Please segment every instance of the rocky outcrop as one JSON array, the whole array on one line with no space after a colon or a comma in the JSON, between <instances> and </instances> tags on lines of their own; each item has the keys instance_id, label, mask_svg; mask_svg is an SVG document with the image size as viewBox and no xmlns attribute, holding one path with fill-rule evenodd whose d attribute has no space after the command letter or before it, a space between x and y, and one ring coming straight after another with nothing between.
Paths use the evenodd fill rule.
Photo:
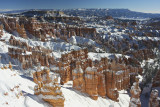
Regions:
<instances>
[{"instance_id":1,"label":"rocky outcrop","mask_svg":"<svg viewBox=\"0 0 160 107\"><path fill-rule=\"evenodd\" d=\"M158 96L158 90L155 89L154 91L153 89L150 95L149 103L149 107L159 107L160 106L159 101L160 103L160 98Z\"/></svg>"},{"instance_id":2,"label":"rocky outcrop","mask_svg":"<svg viewBox=\"0 0 160 107\"><path fill-rule=\"evenodd\" d=\"M60 60L59 64L58 68L59 66L59 71L61 75L61 83L63 84L69 81L70 80L72 80L72 74L73 70L77 67L75 66L79 66L75 63L78 61L80 62L78 64L82 67L80 68L84 71L88 65L88 59L87 61L88 56L87 53L88 55L88 50L86 49L82 49L77 51L73 51L71 52L66 54L62 54L61 60Z\"/></svg>"},{"instance_id":3,"label":"rocky outcrop","mask_svg":"<svg viewBox=\"0 0 160 107\"><path fill-rule=\"evenodd\" d=\"M97 69L95 68L87 67L85 71L84 77L85 83L85 92L90 95L92 99L97 100L98 98L98 87L97 89L98 82Z\"/></svg>"},{"instance_id":4,"label":"rocky outcrop","mask_svg":"<svg viewBox=\"0 0 160 107\"><path fill-rule=\"evenodd\" d=\"M119 95L118 91L116 87L116 76L115 71L107 71L105 74L106 78L105 76L106 80L106 93L107 97L108 97L113 100L116 101L120 101L118 99Z\"/></svg>"},{"instance_id":5,"label":"rocky outcrop","mask_svg":"<svg viewBox=\"0 0 160 107\"><path fill-rule=\"evenodd\" d=\"M97 84L98 91L98 95L99 95L104 98L106 97L106 89L105 76L103 73L98 73L98 86Z\"/></svg>"},{"instance_id":6,"label":"rocky outcrop","mask_svg":"<svg viewBox=\"0 0 160 107\"><path fill-rule=\"evenodd\" d=\"M11 57L11 58L18 59L21 63L23 69L27 69L32 67L34 65L38 65L39 63L43 66L47 66L48 67L53 64L55 64L55 61L53 56L51 55L52 51L53 50L46 49L42 47L38 46L37 47L33 47L33 48L29 46L26 42L21 42L20 40L16 40L12 35L11 38L9 40L10 45L17 46L14 48L10 48L9 46L8 51L8 52Z\"/></svg>"},{"instance_id":7,"label":"rocky outcrop","mask_svg":"<svg viewBox=\"0 0 160 107\"><path fill-rule=\"evenodd\" d=\"M16 22L16 27L17 31L22 38L27 38L27 36L26 32L24 28L24 24L21 25L21 26L17 23Z\"/></svg>"},{"instance_id":8,"label":"rocky outcrop","mask_svg":"<svg viewBox=\"0 0 160 107\"><path fill-rule=\"evenodd\" d=\"M123 62L119 63L116 62L116 60L108 60L107 58L103 58L99 61L93 61L89 59L86 60L87 57L88 59L87 52L89 52L85 49L84 49L77 51L73 51L69 53L65 54L62 55L61 62L59 62L61 66L59 66L60 72L61 70L64 72L61 72L61 80L64 84L65 83L68 81L73 79L73 88L82 92L89 94L91 97L92 98L96 100L98 95L105 98L106 96L115 101L118 101L119 94L118 91L123 90L125 90L129 88L131 83L132 84L136 81L135 78L139 71L139 69L135 67L130 66L126 66ZM62 68L67 68L64 70L62 70ZM86 70L90 67L89 71ZM64 64L61 63L63 62ZM70 78L73 77L72 79ZM130 79L131 77L131 81Z\"/></svg>"},{"instance_id":9,"label":"rocky outcrop","mask_svg":"<svg viewBox=\"0 0 160 107\"><path fill-rule=\"evenodd\" d=\"M70 79L70 73L71 73L69 64L67 63L63 63L59 65L59 67L61 78L61 82L62 86L63 84L68 82Z\"/></svg>"},{"instance_id":10,"label":"rocky outcrop","mask_svg":"<svg viewBox=\"0 0 160 107\"><path fill-rule=\"evenodd\" d=\"M0 39L2 37L3 33L3 27L1 23L0 28Z\"/></svg>"},{"instance_id":11,"label":"rocky outcrop","mask_svg":"<svg viewBox=\"0 0 160 107\"><path fill-rule=\"evenodd\" d=\"M12 65L10 61L9 63L9 69L13 70L12 69Z\"/></svg>"},{"instance_id":12,"label":"rocky outcrop","mask_svg":"<svg viewBox=\"0 0 160 107\"><path fill-rule=\"evenodd\" d=\"M139 86L139 79L140 78L136 77L136 82L133 83L133 85L130 90L131 95L130 104L129 102L129 107L135 107L133 106L140 107L141 107L140 96L141 90Z\"/></svg>"},{"instance_id":13,"label":"rocky outcrop","mask_svg":"<svg viewBox=\"0 0 160 107\"><path fill-rule=\"evenodd\" d=\"M95 28L88 28L74 27L66 27L66 29L69 33L69 37L71 37L77 35L77 36L86 37L88 35L96 36L96 32L97 33Z\"/></svg>"},{"instance_id":14,"label":"rocky outcrop","mask_svg":"<svg viewBox=\"0 0 160 107\"><path fill-rule=\"evenodd\" d=\"M86 37L89 35L95 37L97 32L95 28L91 28L81 27L67 25L62 27L62 25L60 24L50 23L46 21L42 21L41 23L40 19L44 19L42 17L38 18L38 21L36 17L27 18L27 17L12 18L10 17L3 17L5 18L0 18L0 20L5 27L5 30L11 33L15 33L16 30L17 32L21 37L26 38L31 37L35 37L35 38L44 42L49 40L52 37L58 37L67 41L67 37L75 36L75 35L79 36ZM59 19L63 21L63 22L67 22L75 20L80 21L80 18L76 17L51 17L53 18L49 18L48 20L52 19L53 20ZM29 34L26 34L26 30L28 32ZM46 19L47 21L47 18Z\"/></svg>"},{"instance_id":15,"label":"rocky outcrop","mask_svg":"<svg viewBox=\"0 0 160 107\"><path fill-rule=\"evenodd\" d=\"M49 69L46 69L46 68L43 70L42 70L39 68L33 75L34 82L37 83L37 84L34 89L35 93L35 95L39 95L43 100L49 103L54 107L64 107L64 102L65 100L61 90L59 89L61 88L58 84L58 80L57 76L53 75L49 75L49 71L50 73Z\"/></svg>"},{"instance_id":16,"label":"rocky outcrop","mask_svg":"<svg viewBox=\"0 0 160 107\"><path fill-rule=\"evenodd\" d=\"M76 67L72 72L73 80L73 88L82 92L85 92L85 82L83 77L84 73L84 72L81 67L79 62L77 62Z\"/></svg>"}]
</instances>

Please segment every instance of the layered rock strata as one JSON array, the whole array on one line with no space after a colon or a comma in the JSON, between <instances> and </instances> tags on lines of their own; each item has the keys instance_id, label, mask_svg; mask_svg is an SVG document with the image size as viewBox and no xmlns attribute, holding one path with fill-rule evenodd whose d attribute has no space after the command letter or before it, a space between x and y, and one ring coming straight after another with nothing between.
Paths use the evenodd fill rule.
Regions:
<instances>
[{"instance_id":1,"label":"layered rock strata","mask_svg":"<svg viewBox=\"0 0 160 107\"><path fill-rule=\"evenodd\" d=\"M61 90L60 91L61 87L58 84L58 78L54 75L49 75L49 71L50 73L49 69L44 68L46 69L43 70L39 69L33 74L34 82L37 84L34 89L35 93L35 95L39 95L43 100L49 103L54 107L64 107L64 102L65 100Z\"/></svg>"}]
</instances>

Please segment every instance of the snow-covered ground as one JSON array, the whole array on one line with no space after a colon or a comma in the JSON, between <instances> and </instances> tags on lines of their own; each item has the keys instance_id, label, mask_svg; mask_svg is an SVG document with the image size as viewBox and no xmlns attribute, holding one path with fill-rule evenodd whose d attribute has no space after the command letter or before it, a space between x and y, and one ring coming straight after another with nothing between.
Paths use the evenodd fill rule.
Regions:
<instances>
[{"instance_id":1,"label":"snow-covered ground","mask_svg":"<svg viewBox=\"0 0 160 107\"><path fill-rule=\"evenodd\" d=\"M15 71L11 71L10 69L3 69L5 70L0 69L0 106L3 107L33 107L31 106L44 107L49 105L43 101L44 100L38 98L35 94L34 96L34 88L35 84L32 80L31 78L28 78L24 76L19 74L19 73Z\"/></svg>"},{"instance_id":2,"label":"snow-covered ground","mask_svg":"<svg viewBox=\"0 0 160 107\"><path fill-rule=\"evenodd\" d=\"M91 45L98 46L98 44L94 41L92 39L88 39L83 37L76 36L72 36L72 37L68 39L69 42L75 45L79 44L83 45L81 44L86 45Z\"/></svg>"},{"instance_id":3,"label":"snow-covered ground","mask_svg":"<svg viewBox=\"0 0 160 107\"><path fill-rule=\"evenodd\" d=\"M97 53L89 52L88 54L88 58L94 61L97 60L101 60L101 58L106 57L109 59L114 59L115 55L117 58L122 57L122 54L118 54L106 53ZM125 55L126 58L129 58L129 56Z\"/></svg>"},{"instance_id":4,"label":"snow-covered ground","mask_svg":"<svg viewBox=\"0 0 160 107\"><path fill-rule=\"evenodd\" d=\"M120 91L119 100L119 102L115 102L107 98L103 98L99 96L98 100L97 101L93 100L86 94L85 94L73 89L72 86L72 81L69 81L68 83L62 86L62 88L61 88L65 98L65 107L128 107L129 105L130 98L127 92L123 90L124 91Z\"/></svg>"}]
</instances>

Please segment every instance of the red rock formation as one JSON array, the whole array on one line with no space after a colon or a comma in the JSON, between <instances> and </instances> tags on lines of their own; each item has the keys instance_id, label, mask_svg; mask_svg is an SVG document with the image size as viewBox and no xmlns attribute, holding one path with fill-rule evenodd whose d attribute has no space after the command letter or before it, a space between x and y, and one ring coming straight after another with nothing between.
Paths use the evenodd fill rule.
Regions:
<instances>
[{"instance_id":1,"label":"red rock formation","mask_svg":"<svg viewBox=\"0 0 160 107\"><path fill-rule=\"evenodd\" d=\"M76 67L72 72L73 80L73 88L82 92L85 92L85 82L83 77L84 71L82 69L80 65L80 62L77 62Z\"/></svg>"},{"instance_id":2,"label":"red rock formation","mask_svg":"<svg viewBox=\"0 0 160 107\"><path fill-rule=\"evenodd\" d=\"M27 38L26 32L23 24L20 26L17 22L16 25L17 31L22 38Z\"/></svg>"},{"instance_id":3,"label":"red rock formation","mask_svg":"<svg viewBox=\"0 0 160 107\"><path fill-rule=\"evenodd\" d=\"M70 74L71 70L70 72L70 67L68 63L62 63L59 68L61 77L61 82L62 86L63 84L68 82L70 79Z\"/></svg>"},{"instance_id":4,"label":"red rock formation","mask_svg":"<svg viewBox=\"0 0 160 107\"><path fill-rule=\"evenodd\" d=\"M13 70L12 69L12 66L10 61L9 63L9 69Z\"/></svg>"},{"instance_id":5,"label":"red rock formation","mask_svg":"<svg viewBox=\"0 0 160 107\"><path fill-rule=\"evenodd\" d=\"M133 106L140 107L141 107L140 97L141 89L139 87L139 79L140 78L136 77L136 82L134 82L132 88L131 86L130 94L131 92L131 97L129 105L129 107L135 107Z\"/></svg>"},{"instance_id":6,"label":"red rock formation","mask_svg":"<svg viewBox=\"0 0 160 107\"><path fill-rule=\"evenodd\" d=\"M154 89L156 90L152 90L151 94L150 94L149 107L159 107L160 106L159 101L160 100L158 96L158 90Z\"/></svg>"},{"instance_id":7,"label":"red rock formation","mask_svg":"<svg viewBox=\"0 0 160 107\"><path fill-rule=\"evenodd\" d=\"M98 95L99 95L104 98L106 97L106 88L105 79L105 75L101 73L98 73L98 87L97 85L98 91Z\"/></svg>"},{"instance_id":8,"label":"red rock formation","mask_svg":"<svg viewBox=\"0 0 160 107\"><path fill-rule=\"evenodd\" d=\"M49 76L49 70L47 69L42 70L44 71L39 70L33 74L33 78L34 80L37 84L34 89L35 93L35 95L39 95L43 100L49 103L54 107L64 107L64 100L65 100L61 90L59 89L61 88L58 84L58 82L57 84L58 79L55 75Z\"/></svg>"},{"instance_id":9,"label":"red rock formation","mask_svg":"<svg viewBox=\"0 0 160 107\"><path fill-rule=\"evenodd\" d=\"M98 98L98 89L97 88L98 82L97 69L95 68L87 67L85 71L84 79L85 81L85 92L90 95L92 99L97 100Z\"/></svg>"},{"instance_id":10,"label":"red rock formation","mask_svg":"<svg viewBox=\"0 0 160 107\"><path fill-rule=\"evenodd\" d=\"M136 76L138 76L138 68L130 66L128 66L128 67L130 74L130 85L132 85L136 80Z\"/></svg>"},{"instance_id":11,"label":"red rock formation","mask_svg":"<svg viewBox=\"0 0 160 107\"><path fill-rule=\"evenodd\" d=\"M106 93L107 97L115 101L120 101L118 100L119 94L116 87L116 76L115 71L107 71L105 72L106 84Z\"/></svg>"},{"instance_id":12,"label":"red rock formation","mask_svg":"<svg viewBox=\"0 0 160 107\"><path fill-rule=\"evenodd\" d=\"M2 37L3 33L3 27L1 23L0 28L0 39Z\"/></svg>"}]
</instances>

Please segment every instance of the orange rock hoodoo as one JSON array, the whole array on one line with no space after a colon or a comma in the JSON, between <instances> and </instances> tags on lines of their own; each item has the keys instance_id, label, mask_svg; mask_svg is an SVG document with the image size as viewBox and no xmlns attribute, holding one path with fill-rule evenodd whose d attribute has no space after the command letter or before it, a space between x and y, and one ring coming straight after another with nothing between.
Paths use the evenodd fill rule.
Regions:
<instances>
[{"instance_id":1,"label":"orange rock hoodoo","mask_svg":"<svg viewBox=\"0 0 160 107\"><path fill-rule=\"evenodd\" d=\"M82 92L89 94L92 98L96 100L98 95L105 98L106 96L115 101L118 101L119 94L118 91L119 89L119 91L124 89L125 90L129 88L136 80L135 78L141 69L135 67L129 66L124 65L126 64L120 63L122 64L117 63L113 60L114 61L110 61L106 58L103 58L99 61L94 61L94 62L89 59L88 58L87 53L88 53L87 49L82 49L78 51L73 51L69 53L62 55L61 62L59 62L59 68L61 76L61 83L63 84L69 81L69 80L73 80L73 88ZM87 71L87 68L90 68L90 71ZM86 78L88 77L93 77L91 78Z\"/></svg>"},{"instance_id":2,"label":"orange rock hoodoo","mask_svg":"<svg viewBox=\"0 0 160 107\"><path fill-rule=\"evenodd\" d=\"M72 72L73 79L72 77L73 81L73 88L82 92L85 92L85 82L83 78L83 75L84 73L80 65L80 63L78 63L77 62L76 67Z\"/></svg>"},{"instance_id":3,"label":"orange rock hoodoo","mask_svg":"<svg viewBox=\"0 0 160 107\"><path fill-rule=\"evenodd\" d=\"M64 107L64 100L65 100L61 90L59 89L61 88L58 84L57 82L58 80L56 75L49 75L49 71L50 73L49 69L46 69L46 68L43 70L41 70L40 68L33 74L34 82L37 84L34 89L35 93L35 95L40 95L38 96L42 97L43 100L49 103L54 107Z\"/></svg>"},{"instance_id":4,"label":"orange rock hoodoo","mask_svg":"<svg viewBox=\"0 0 160 107\"><path fill-rule=\"evenodd\" d=\"M132 86L130 91L131 95L130 104L129 102L129 107L134 107L132 106L141 107L140 97L141 89L139 87L139 79L140 78L136 77L136 82L132 84L134 85Z\"/></svg>"},{"instance_id":5,"label":"orange rock hoodoo","mask_svg":"<svg viewBox=\"0 0 160 107\"><path fill-rule=\"evenodd\" d=\"M43 48L39 46L35 47L30 47L27 43L16 40L12 35L9 41L10 44L15 46L18 48L8 48L9 50L9 55L13 58L17 58L22 64L22 68L25 69L31 68L34 65L38 65L39 62L42 66L46 66L51 67L50 65L53 65L58 68L56 72L60 73L61 79L61 84L63 84L69 81L69 80L73 80L73 88L88 94L94 99L96 100L98 95L105 98L106 96L115 101L118 101L118 97L119 95L118 91L120 90L127 89L136 81L135 78L139 72L143 71L142 70L138 68L126 65L121 61L121 63L117 63L120 59L112 60L113 61L106 59L108 58L103 58L99 61L93 61L89 59L88 58L88 51L87 49L83 49L76 51L75 50L70 52L66 54L63 54L60 60L56 63L54 59L51 55L52 51L48 49ZM92 72L86 70L89 68L94 71ZM87 78L88 76L86 75L91 75L92 78ZM127 58L126 60L127 64L129 61ZM83 71L84 72L79 72L79 71ZM40 25L35 25L38 26Z\"/></svg>"},{"instance_id":6,"label":"orange rock hoodoo","mask_svg":"<svg viewBox=\"0 0 160 107\"><path fill-rule=\"evenodd\" d=\"M118 97L119 95L118 90L128 89L135 81L135 78L141 69L134 67L126 65L123 63L118 63L116 62L118 59L112 61L107 59L108 58L103 58L99 61L93 61L89 59L88 58L88 51L87 49L83 49L76 51L75 50L70 52L66 54L63 54L60 60L56 64L56 62L52 56L50 56L51 50L40 47L32 47L28 46L26 42L21 42L13 37L11 36L10 40L9 41L10 44L15 46L18 48L9 48L9 55L13 58L17 58L22 64L22 68L25 69L31 68L34 65L38 65L39 62L42 66L46 66L50 67L53 65L58 68L55 72L60 73L61 79L61 84L63 84L69 81L69 80L73 80L73 88L77 89L78 90L89 94L93 99L97 99L98 97L96 96L100 95L100 96L105 98L106 96L110 98L115 101L118 101ZM88 66L92 69L90 70L94 69L94 72L91 72L87 71ZM92 78L87 78L88 76L86 75L91 75ZM79 72L79 71L83 71L84 72ZM129 62L127 59L125 60Z\"/></svg>"},{"instance_id":7,"label":"orange rock hoodoo","mask_svg":"<svg viewBox=\"0 0 160 107\"><path fill-rule=\"evenodd\" d=\"M10 61L9 64L9 69L12 69L12 65Z\"/></svg>"},{"instance_id":8,"label":"orange rock hoodoo","mask_svg":"<svg viewBox=\"0 0 160 107\"><path fill-rule=\"evenodd\" d=\"M3 27L4 26L0 25L0 39L2 37L3 33Z\"/></svg>"},{"instance_id":9,"label":"orange rock hoodoo","mask_svg":"<svg viewBox=\"0 0 160 107\"><path fill-rule=\"evenodd\" d=\"M67 25L64 27L63 28L60 24L56 24L47 22L42 22L38 21L35 17L30 18L24 17L14 18L6 17L2 17L4 18L0 18L0 20L4 26L5 27L4 29L9 32L12 33L16 31L19 35L20 36L24 38L28 38L28 36L33 36L38 39L44 42L49 40L52 37L60 37L61 39L68 40L65 38L69 37L77 35L77 36L81 36L85 37L86 36L91 35L95 37L97 32L95 28L78 27L74 27ZM28 35L27 33L26 35L26 31L30 34ZM73 19L75 19L74 17ZM54 20L54 17L53 18Z\"/></svg>"},{"instance_id":10,"label":"orange rock hoodoo","mask_svg":"<svg viewBox=\"0 0 160 107\"><path fill-rule=\"evenodd\" d=\"M97 100L98 98L98 90L97 85L98 87L98 82L97 69L95 68L87 67L85 71L84 79L85 81L85 92L90 95L92 99Z\"/></svg>"},{"instance_id":11,"label":"orange rock hoodoo","mask_svg":"<svg viewBox=\"0 0 160 107\"><path fill-rule=\"evenodd\" d=\"M9 41L10 44L14 46L16 46L16 48L8 48L8 51L10 52L8 52L11 57L11 58L15 58L16 60L16 58L21 62L23 70L24 69L32 68L33 65L37 65L39 62L42 66L46 66L49 67L49 64L54 64L54 59L50 54L52 51L48 49L43 48L39 46L33 48L29 46L28 45L26 42L22 42L18 40L16 40L12 35Z\"/></svg>"}]
</instances>

